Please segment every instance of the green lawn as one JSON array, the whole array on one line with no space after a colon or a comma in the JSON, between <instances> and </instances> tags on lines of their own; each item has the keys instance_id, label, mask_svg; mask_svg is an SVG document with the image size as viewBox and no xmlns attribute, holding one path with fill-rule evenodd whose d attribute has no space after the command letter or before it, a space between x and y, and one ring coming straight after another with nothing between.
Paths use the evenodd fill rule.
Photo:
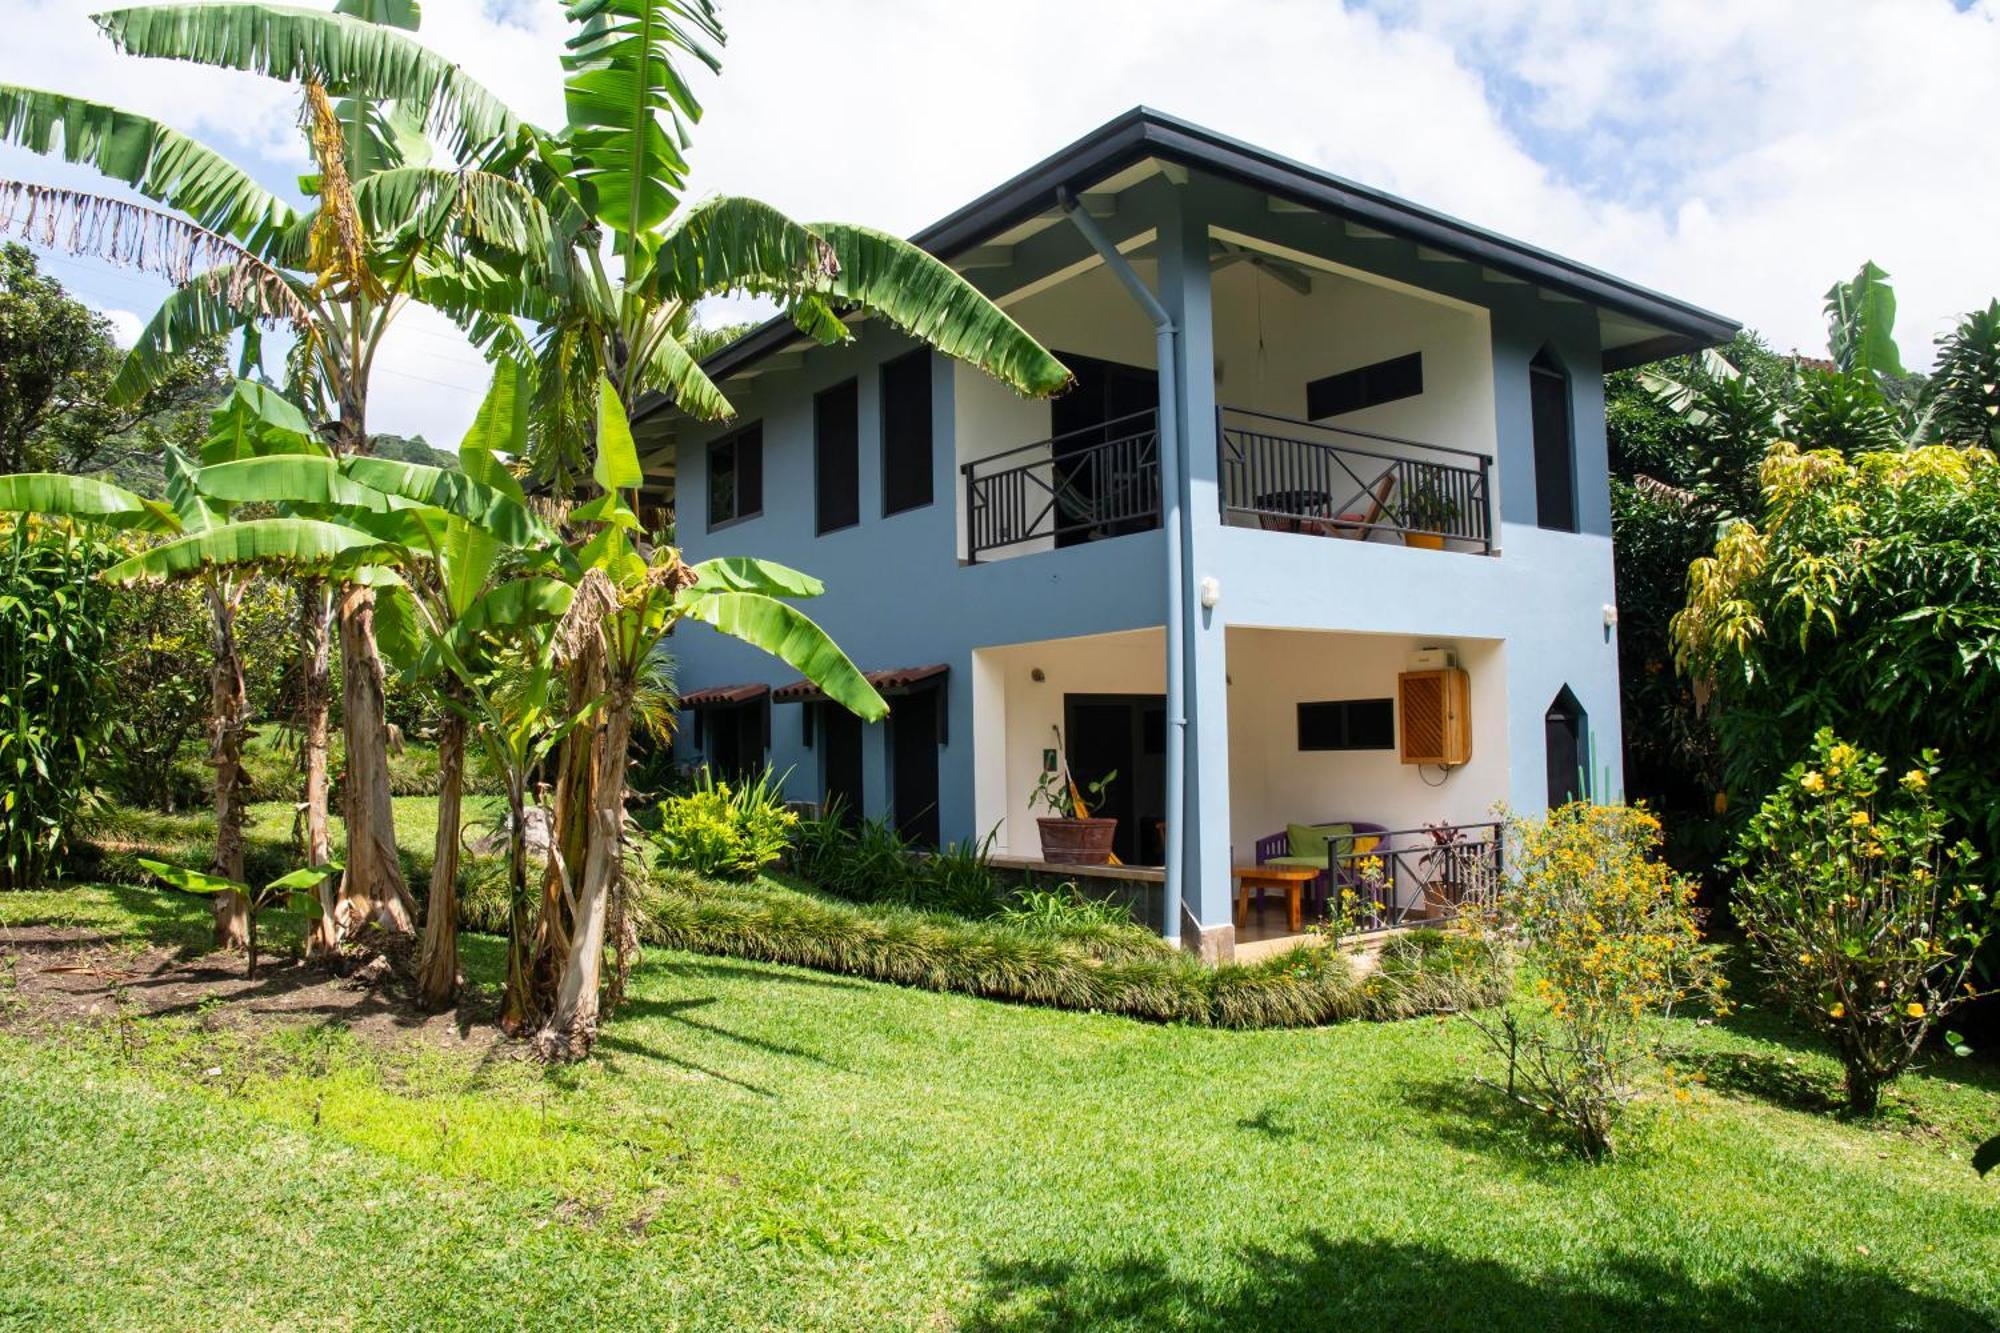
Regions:
<instances>
[{"instance_id":1,"label":"green lawn","mask_svg":"<svg viewBox=\"0 0 2000 1333\"><path fill-rule=\"evenodd\" d=\"M1251 1033L1173 1028L900 989L773 966L653 952L592 1065L556 1074L432 1030L383 1045L317 1016L257 1038L198 1013L52 1036L0 1036L0 1322L71 1327L615 1326L913 1328L1590 1327L1992 1328L2000 1324L2000 1182L1979 1182L1965 1162L1973 1141L2000 1124L2000 1081L1987 1066L1957 1062L1900 1084L1887 1125L1857 1129L1807 1107L1835 1086L1835 1068L1748 1013L1725 1026L1673 1023L1685 1070L1705 1060L1710 1088L1674 1117L1649 1111L1623 1159L1588 1167L1470 1084L1483 1056L1463 1019ZM0 953L8 924L67 922L134 939L199 940L203 907L163 894L102 888L0 898ZM498 949L475 940L470 963L490 979Z\"/></svg>"}]
</instances>

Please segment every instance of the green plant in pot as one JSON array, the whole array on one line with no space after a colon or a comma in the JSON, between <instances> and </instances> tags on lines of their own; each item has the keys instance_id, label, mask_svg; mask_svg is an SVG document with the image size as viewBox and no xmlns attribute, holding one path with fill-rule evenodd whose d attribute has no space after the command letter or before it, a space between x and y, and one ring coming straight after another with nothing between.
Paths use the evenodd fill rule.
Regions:
<instances>
[{"instance_id":1,"label":"green plant in pot","mask_svg":"<svg viewBox=\"0 0 2000 1333\"><path fill-rule=\"evenodd\" d=\"M1081 791L1063 770L1054 769L1043 772L1029 797L1029 809L1046 808L1050 815L1037 818L1044 861L1061 865L1105 865L1113 862L1112 846L1118 822L1115 818L1092 817L1090 811L1100 806L1105 792L1118 776L1116 769L1082 786Z\"/></svg>"},{"instance_id":2,"label":"green plant in pot","mask_svg":"<svg viewBox=\"0 0 2000 1333\"><path fill-rule=\"evenodd\" d=\"M1419 476L1409 488L1397 512L1405 544L1426 549L1442 549L1445 537L1461 513L1457 500L1448 494L1440 478Z\"/></svg>"}]
</instances>

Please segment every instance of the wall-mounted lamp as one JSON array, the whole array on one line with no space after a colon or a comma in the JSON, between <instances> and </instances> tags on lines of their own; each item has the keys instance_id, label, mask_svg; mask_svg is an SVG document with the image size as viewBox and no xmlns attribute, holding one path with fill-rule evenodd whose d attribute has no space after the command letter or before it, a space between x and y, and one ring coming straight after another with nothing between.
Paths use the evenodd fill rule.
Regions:
<instances>
[{"instance_id":1,"label":"wall-mounted lamp","mask_svg":"<svg viewBox=\"0 0 2000 1333\"><path fill-rule=\"evenodd\" d=\"M1201 578L1198 585L1198 598L1200 606L1205 609L1213 609L1219 604L1221 597L1220 581L1213 576Z\"/></svg>"},{"instance_id":2,"label":"wall-mounted lamp","mask_svg":"<svg viewBox=\"0 0 2000 1333\"><path fill-rule=\"evenodd\" d=\"M1030 674L1030 679L1036 683L1043 683L1046 679L1046 674L1042 668L1036 667L1031 669Z\"/></svg>"},{"instance_id":3,"label":"wall-mounted lamp","mask_svg":"<svg viewBox=\"0 0 2000 1333\"><path fill-rule=\"evenodd\" d=\"M1602 608L1602 615L1603 625L1606 630L1614 629L1618 625L1619 614L1617 606L1613 604L1604 604Z\"/></svg>"}]
</instances>

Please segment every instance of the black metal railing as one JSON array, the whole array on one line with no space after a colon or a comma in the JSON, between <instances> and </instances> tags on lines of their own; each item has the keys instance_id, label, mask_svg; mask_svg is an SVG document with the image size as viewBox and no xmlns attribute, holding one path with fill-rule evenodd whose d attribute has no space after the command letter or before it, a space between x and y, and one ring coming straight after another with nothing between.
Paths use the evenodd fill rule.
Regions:
<instances>
[{"instance_id":1,"label":"black metal railing","mask_svg":"<svg viewBox=\"0 0 2000 1333\"><path fill-rule=\"evenodd\" d=\"M968 558L976 563L983 554L1036 542L1062 546L1155 528L1160 516L1159 438L1155 410L1148 409L964 464Z\"/></svg>"},{"instance_id":2,"label":"black metal railing","mask_svg":"<svg viewBox=\"0 0 2000 1333\"><path fill-rule=\"evenodd\" d=\"M1224 516L1247 515L1267 529L1365 539L1377 532L1394 533L1415 544L1443 545L1446 541L1490 553L1493 547L1489 456L1481 453L1370 432L1325 426L1239 408L1220 408L1217 417Z\"/></svg>"},{"instance_id":3,"label":"black metal railing","mask_svg":"<svg viewBox=\"0 0 2000 1333\"><path fill-rule=\"evenodd\" d=\"M1328 870L1309 885L1316 915L1325 920L1342 907L1343 895L1350 895L1354 930L1367 931L1444 924L1470 910L1491 906L1502 884L1502 829L1498 823L1486 822L1381 832L1357 830L1353 836L1336 839ZM1288 853L1288 835L1279 834L1258 841L1255 851L1257 863ZM1352 850L1356 843L1369 844L1366 851Z\"/></svg>"}]
</instances>

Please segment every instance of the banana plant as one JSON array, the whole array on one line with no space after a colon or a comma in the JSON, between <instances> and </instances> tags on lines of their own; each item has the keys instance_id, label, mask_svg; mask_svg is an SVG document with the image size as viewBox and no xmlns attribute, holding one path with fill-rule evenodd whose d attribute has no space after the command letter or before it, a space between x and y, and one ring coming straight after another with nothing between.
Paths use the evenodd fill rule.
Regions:
<instances>
[{"instance_id":1,"label":"banana plant","mask_svg":"<svg viewBox=\"0 0 2000 1333\"><path fill-rule=\"evenodd\" d=\"M600 381L594 479L601 495L570 517L596 529L575 551L576 587L556 635L563 646L572 702L588 701L569 740L582 760L578 773L560 773L554 826L565 828L565 802L588 802L582 848L552 845L541 941L553 965L553 1000L535 1042L546 1059L577 1059L591 1049L598 1025L603 956L622 865L626 776L636 700L646 683L649 662L668 633L684 620L704 624L778 657L820 687L828 697L870 722L886 716L889 706L829 636L789 600L820 595L821 582L782 565L749 558L718 558L687 566L672 547L647 548L631 498L643 478L629 423L612 382Z\"/></svg>"},{"instance_id":2,"label":"banana plant","mask_svg":"<svg viewBox=\"0 0 2000 1333\"><path fill-rule=\"evenodd\" d=\"M170 887L185 892L218 898L238 898L245 904L246 932L247 978L254 980L257 975L259 919L263 912L296 894L308 914L316 914L320 907L319 887L343 869L336 863L319 864L293 871L256 890L239 878L201 872L141 857L138 864Z\"/></svg>"},{"instance_id":3,"label":"banana plant","mask_svg":"<svg viewBox=\"0 0 2000 1333\"><path fill-rule=\"evenodd\" d=\"M147 578L185 577L199 582L209 612L211 645L209 737L217 834L211 868L221 877L240 880L243 866L243 749L249 733L243 668L235 639L235 614L255 572L277 566L300 569L333 567L354 544L351 533L326 525L302 525L285 520L232 521L233 503L201 493L196 462L170 447L166 457L167 499L154 500L101 481L59 474L17 474L0 477L0 510L37 512L137 534L165 537L182 546L213 553L229 551L231 560L202 559L167 568L158 547L147 548L105 571L102 577L115 584ZM201 460L213 464L251 458L324 453L297 410L266 386L239 382L211 416L210 432L201 449ZM217 946L243 947L248 928L242 896L224 893L215 897Z\"/></svg>"},{"instance_id":4,"label":"banana plant","mask_svg":"<svg viewBox=\"0 0 2000 1333\"><path fill-rule=\"evenodd\" d=\"M136 339L114 383L117 395L136 399L179 356L222 335L242 335L246 374L270 325L289 331L291 382L341 457L368 453L367 388L384 337L399 310L418 298L474 329L484 345L506 348L519 332L485 313L485 293L495 282L527 287L553 248L545 212L504 159L521 139L520 122L492 93L410 35L419 11L413 0L341 0L333 13L254 3L157 4L118 9L94 16L101 31L124 53L251 72L298 86L311 172L300 180L314 207L294 210L220 153L148 117L61 92L0 84L0 139L94 169L140 194L145 204L84 190L0 178L0 229L162 275L176 286ZM342 585L337 599L349 787L366 797L348 805L347 885L367 903L406 904L409 895L393 850L380 658L373 636L373 590L365 582ZM309 645L325 643L332 606L323 587L305 590L301 630ZM307 693L324 692L330 672L316 669Z\"/></svg>"}]
</instances>

